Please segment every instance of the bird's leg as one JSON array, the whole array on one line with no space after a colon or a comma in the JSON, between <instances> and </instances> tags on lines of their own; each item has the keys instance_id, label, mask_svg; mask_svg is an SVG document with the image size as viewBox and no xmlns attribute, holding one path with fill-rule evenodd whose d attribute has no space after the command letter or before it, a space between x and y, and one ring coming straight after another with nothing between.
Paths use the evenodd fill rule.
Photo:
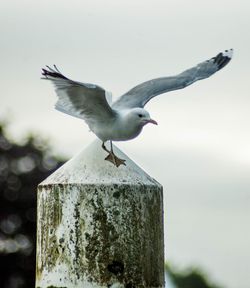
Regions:
<instances>
[{"instance_id":1,"label":"bird's leg","mask_svg":"<svg viewBox=\"0 0 250 288\"><path fill-rule=\"evenodd\" d=\"M112 141L110 140L111 151L109 151L105 146L103 141L102 146L102 147L105 151L109 153L109 155L104 159L108 161L109 161L115 165L117 167L119 167L121 165L126 165L125 162L125 160L119 158L114 154L113 149Z\"/></svg>"},{"instance_id":2,"label":"bird's leg","mask_svg":"<svg viewBox=\"0 0 250 288\"><path fill-rule=\"evenodd\" d=\"M109 154L111 154L113 159L112 163L114 163L116 167L119 167L120 165L124 165L126 166L125 162L126 160L119 158L114 154L113 149L113 145L111 139L110 141L111 153Z\"/></svg>"},{"instance_id":3,"label":"bird's leg","mask_svg":"<svg viewBox=\"0 0 250 288\"><path fill-rule=\"evenodd\" d=\"M103 141L102 146L102 148L108 153L110 154L110 152L106 147Z\"/></svg>"},{"instance_id":4,"label":"bird's leg","mask_svg":"<svg viewBox=\"0 0 250 288\"><path fill-rule=\"evenodd\" d=\"M114 154L113 149L113 144L111 140L110 141L111 152Z\"/></svg>"}]
</instances>

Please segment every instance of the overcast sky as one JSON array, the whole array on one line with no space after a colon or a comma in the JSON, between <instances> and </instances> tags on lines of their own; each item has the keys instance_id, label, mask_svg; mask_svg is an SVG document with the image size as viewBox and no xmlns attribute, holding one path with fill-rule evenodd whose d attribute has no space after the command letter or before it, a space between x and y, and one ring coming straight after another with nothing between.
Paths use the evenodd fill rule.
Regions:
<instances>
[{"instance_id":1,"label":"overcast sky","mask_svg":"<svg viewBox=\"0 0 250 288\"><path fill-rule=\"evenodd\" d=\"M182 268L192 265L202 267L214 281L229 288L250 288L249 246L250 242L249 215L250 207L250 181L249 177L250 159L250 135L249 131L250 117L249 73L250 29L250 4L248 0L226 1L135 0L131 1L110 0L72 1L60 0L53 1L9 0L0 2L0 31L1 39L0 54L1 96L0 117L10 119L10 136L20 139L29 131L49 138L56 153L72 156L85 147L95 138L82 121L53 110L56 96L50 83L40 80L41 66L55 64L68 76L76 80L98 84L110 91L117 97L139 83L152 78L176 74L214 56L220 51L231 48L235 50L234 58L228 66L210 78L178 91L172 92L155 98L146 107L159 126L148 125L136 140L116 144L145 170L163 184L165 191L165 232L166 260Z\"/></svg>"}]
</instances>

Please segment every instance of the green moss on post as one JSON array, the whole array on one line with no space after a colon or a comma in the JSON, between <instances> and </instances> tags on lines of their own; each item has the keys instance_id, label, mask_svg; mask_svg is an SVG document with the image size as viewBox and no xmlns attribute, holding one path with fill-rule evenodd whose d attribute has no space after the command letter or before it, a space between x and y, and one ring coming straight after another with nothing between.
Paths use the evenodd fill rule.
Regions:
<instances>
[{"instance_id":1,"label":"green moss on post","mask_svg":"<svg viewBox=\"0 0 250 288\"><path fill-rule=\"evenodd\" d=\"M38 186L37 269L36 288L62 287L66 288L119 287L164 287L163 222L163 208L162 189L161 185L148 175L116 148L116 153L126 160L127 166L117 168L110 163L104 160L106 154L101 150L99 142L95 142L79 155L67 163Z\"/></svg>"}]
</instances>

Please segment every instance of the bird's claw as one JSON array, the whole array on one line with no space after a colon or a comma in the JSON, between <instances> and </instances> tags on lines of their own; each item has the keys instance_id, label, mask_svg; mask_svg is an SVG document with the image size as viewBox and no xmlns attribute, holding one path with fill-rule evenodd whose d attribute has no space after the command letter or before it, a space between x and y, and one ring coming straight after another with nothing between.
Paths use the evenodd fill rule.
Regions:
<instances>
[{"instance_id":1,"label":"bird's claw","mask_svg":"<svg viewBox=\"0 0 250 288\"><path fill-rule=\"evenodd\" d=\"M121 165L125 165L126 167L126 160L118 158L114 153L110 152L108 156L104 159L110 162L116 166L117 167L119 167Z\"/></svg>"}]
</instances>

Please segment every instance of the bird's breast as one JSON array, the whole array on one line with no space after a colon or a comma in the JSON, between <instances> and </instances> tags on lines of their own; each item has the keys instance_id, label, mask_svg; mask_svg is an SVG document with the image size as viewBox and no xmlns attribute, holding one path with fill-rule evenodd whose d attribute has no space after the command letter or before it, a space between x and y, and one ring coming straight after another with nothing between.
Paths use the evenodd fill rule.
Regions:
<instances>
[{"instance_id":1,"label":"bird's breast","mask_svg":"<svg viewBox=\"0 0 250 288\"><path fill-rule=\"evenodd\" d=\"M132 139L138 136L142 130L142 127L134 125L129 125L131 124L121 121L113 121L109 123L100 123L89 128L96 134L98 138L105 142L105 141L109 140L116 141L124 141Z\"/></svg>"}]
</instances>

